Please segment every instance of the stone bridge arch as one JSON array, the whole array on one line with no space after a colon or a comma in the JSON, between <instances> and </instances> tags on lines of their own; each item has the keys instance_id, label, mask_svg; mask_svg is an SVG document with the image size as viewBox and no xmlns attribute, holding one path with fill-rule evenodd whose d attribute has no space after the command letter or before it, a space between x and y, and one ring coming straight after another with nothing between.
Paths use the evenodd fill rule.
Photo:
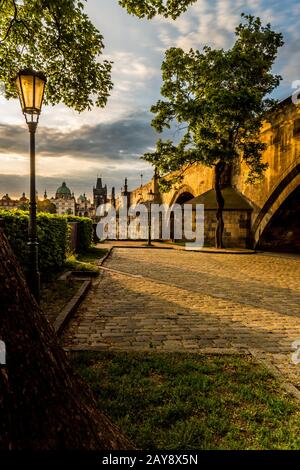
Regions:
<instances>
[{"instance_id":1,"label":"stone bridge arch","mask_svg":"<svg viewBox=\"0 0 300 470\"><path fill-rule=\"evenodd\" d=\"M160 203L165 204L171 208L175 203L181 206L191 200L195 198L196 190L192 186L187 184L183 184L179 189L175 187L168 193L161 193L161 198ZM170 222L169 220L170 228L170 239L174 240L174 229L175 231L174 222L174 214L172 211L170 214ZM182 217L182 235L184 232L184 220Z\"/></svg>"},{"instance_id":2,"label":"stone bridge arch","mask_svg":"<svg viewBox=\"0 0 300 470\"><path fill-rule=\"evenodd\" d=\"M286 170L281 176L280 180L276 186L272 188L266 201L253 222L252 227L252 232L255 245L257 245L265 229L271 223L272 219L284 203L295 190L300 187L300 156L298 156L296 160Z\"/></svg>"},{"instance_id":3,"label":"stone bridge arch","mask_svg":"<svg viewBox=\"0 0 300 470\"><path fill-rule=\"evenodd\" d=\"M196 197L195 191L192 187L188 185L184 185L178 190L174 193L169 204L172 205L176 203L181 205Z\"/></svg>"}]
</instances>

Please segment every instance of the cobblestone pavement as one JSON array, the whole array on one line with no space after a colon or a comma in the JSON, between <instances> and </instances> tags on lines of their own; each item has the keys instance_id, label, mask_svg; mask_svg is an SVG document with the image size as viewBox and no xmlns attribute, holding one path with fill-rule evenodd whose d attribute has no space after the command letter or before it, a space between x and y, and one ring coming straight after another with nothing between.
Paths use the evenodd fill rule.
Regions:
<instances>
[{"instance_id":1,"label":"cobblestone pavement","mask_svg":"<svg viewBox=\"0 0 300 470\"><path fill-rule=\"evenodd\" d=\"M69 325L64 337L64 347L71 349L88 349L95 350L108 349L210 352L242 352L253 351L259 357L266 359L284 374L288 380L300 387L300 366L292 363L292 342L300 339L300 258L253 254L245 255L198 253L173 250L151 249L115 248L105 263L101 277L95 284Z\"/></svg>"}]
</instances>

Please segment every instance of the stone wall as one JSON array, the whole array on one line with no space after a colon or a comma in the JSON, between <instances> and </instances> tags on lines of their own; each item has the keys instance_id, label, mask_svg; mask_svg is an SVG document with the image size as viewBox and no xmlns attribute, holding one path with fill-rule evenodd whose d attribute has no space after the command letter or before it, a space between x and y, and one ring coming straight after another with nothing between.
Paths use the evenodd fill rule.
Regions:
<instances>
[{"instance_id":1,"label":"stone wall","mask_svg":"<svg viewBox=\"0 0 300 470\"><path fill-rule=\"evenodd\" d=\"M252 221L253 237L257 241L264 230L266 226L280 206L293 190L297 188L299 184L300 152L300 106L295 106L289 98L279 105L277 110L273 114L271 120L263 125L261 132L261 140L268 146L263 154L263 162L267 163L268 167L264 174L263 178L255 184L248 183L247 179L249 171L245 163L241 162L235 166L232 177L232 185L249 201L253 208Z\"/></svg>"},{"instance_id":2,"label":"stone wall","mask_svg":"<svg viewBox=\"0 0 300 470\"><path fill-rule=\"evenodd\" d=\"M251 211L232 210L228 211L224 211L223 215L224 223L224 230L223 241L226 248L234 247L245 248L250 248L251 244L250 235L251 215ZM204 216L204 225L205 223L204 232L205 232L204 239L206 246L215 246L215 232L217 223L215 210L206 210Z\"/></svg>"}]
</instances>

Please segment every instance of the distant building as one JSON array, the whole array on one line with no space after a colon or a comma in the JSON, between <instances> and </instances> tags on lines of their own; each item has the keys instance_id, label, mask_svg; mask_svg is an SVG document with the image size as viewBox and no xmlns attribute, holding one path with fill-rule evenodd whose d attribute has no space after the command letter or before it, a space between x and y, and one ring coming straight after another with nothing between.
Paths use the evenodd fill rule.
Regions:
<instances>
[{"instance_id":1,"label":"distant building","mask_svg":"<svg viewBox=\"0 0 300 470\"><path fill-rule=\"evenodd\" d=\"M121 188L121 192L119 197L116 198L115 195L115 191L113 187L112 195L113 203L114 207L118 210L120 209L120 205L123 197L127 197L127 208L129 208L131 201L131 193L128 189L128 180L129 179L125 178L124 185L125 186Z\"/></svg>"},{"instance_id":2,"label":"distant building","mask_svg":"<svg viewBox=\"0 0 300 470\"><path fill-rule=\"evenodd\" d=\"M55 204L57 214L62 215L67 214L71 215L75 215L76 213L76 203L74 195L75 194L70 192L72 191L67 187L66 182L63 182L61 186L57 189L55 197L50 200Z\"/></svg>"},{"instance_id":3,"label":"distant building","mask_svg":"<svg viewBox=\"0 0 300 470\"><path fill-rule=\"evenodd\" d=\"M54 200L53 198L51 199L48 198L46 189L45 188L44 196L43 200L38 200L37 203L37 208L38 212L52 213L53 214L57 213L57 211L55 203L53 202Z\"/></svg>"},{"instance_id":4,"label":"distant building","mask_svg":"<svg viewBox=\"0 0 300 470\"><path fill-rule=\"evenodd\" d=\"M116 205L115 187L111 189L111 197L108 197L107 185L102 185L102 178L97 178L96 186L93 187L93 203L86 195L86 193L81 194L76 201L74 194L67 185L65 181L61 183L63 184L56 190L55 197L48 197L46 188L44 192L43 199L39 200L36 193L37 209L40 212L56 213L59 215L66 215L64 214L74 215L82 217L88 217L94 220L96 219L96 210L99 205L110 203L114 206ZM24 192L20 199L11 199L7 193L0 200L0 209L5 209L9 210L16 209L29 210L29 201Z\"/></svg>"},{"instance_id":5,"label":"distant building","mask_svg":"<svg viewBox=\"0 0 300 470\"><path fill-rule=\"evenodd\" d=\"M21 204L27 205L29 202L29 200L26 196L24 192L23 191L22 196L19 201Z\"/></svg>"},{"instance_id":6,"label":"distant building","mask_svg":"<svg viewBox=\"0 0 300 470\"><path fill-rule=\"evenodd\" d=\"M76 215L84 217L87 217L94 218L95 214L95 210L94 206L91 202L87 197L85 193L78 197L76 207Z\"/></svg>"},{"instance_id":7,"label":"distant building","mask_svg":"<svg viewBox=\"0 0 300 470\"><path fill-rule=\"evenodd\" d=\"M113 186L111 192L111 197L110 202L113 207L116 207L116 202L115 189Z\"/></svg>"},{"instance_id":8,"label":"distant building","mask_svg":"<svg viewBox=\"0 0 300 470\"><path fill-rule=\"evenodd\" d=\"M93 189L93 194L94 204L95 208L103 204L105 204L108 202L107 193L107 187L106 183L105 186L102 186L102 178L97 178L96 188L95 185Z\"/></svg>"},{"instance_id":9,"label":"distant building","mask_svg":"<svg viewBox=\"0 0 300 470\"><path fill-rule=\"evenodd\" d=\"M23 193L20 199L15 200L11 198L10 198L8 194L5 194L0 201L0 209L5 209L9 210L16 209L25 209L29 201L27 197L26 199L25 193Z\"/></svg>"}]
</instances>

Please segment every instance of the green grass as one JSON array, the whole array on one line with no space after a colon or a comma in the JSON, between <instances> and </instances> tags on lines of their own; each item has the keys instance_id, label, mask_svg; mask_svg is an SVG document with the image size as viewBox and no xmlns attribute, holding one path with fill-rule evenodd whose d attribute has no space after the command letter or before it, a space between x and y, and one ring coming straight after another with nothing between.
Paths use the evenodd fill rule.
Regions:
<instances>
[{"instance_id":1,"label":"green grass","mask_svg":"<svg viewBox=\"0 0 300 470\"><path fill-rule=\"evenodd\" d=\"M101 258L104 257L108 250L104 248L92 247L91 247L86 251L77 255L77 259L82 262L95 263Z\"/></svg>"},{"instance_id":2,"label":"green grass","mask_svg":"<svg viewBox=\"0 0 300 470\"><path fill-rule=\"evenodd\" d=\"M169 450L234 449L300 449L300 405L288 395L270 373L248 356L204 356L194 354L166 353L111 353L81 352L71 354L72 363L78 371L89 383L97 398L100 406L138 447L144 450L164 449Z\"/></svg>"},{"instance_id":3,"label":"green grass","mask_svg":"<svg viewBox=\"0 0 300 470\"><path fill-rule=\"evenodd\" d=\"M82 253L70 255L67 260L64 267L70 270L81 271L86 271L95 272L99 271L97 264L102 257L107 253L107 249L94 247L91 247L86 251Z\"/></svg>"}]
</instances>

